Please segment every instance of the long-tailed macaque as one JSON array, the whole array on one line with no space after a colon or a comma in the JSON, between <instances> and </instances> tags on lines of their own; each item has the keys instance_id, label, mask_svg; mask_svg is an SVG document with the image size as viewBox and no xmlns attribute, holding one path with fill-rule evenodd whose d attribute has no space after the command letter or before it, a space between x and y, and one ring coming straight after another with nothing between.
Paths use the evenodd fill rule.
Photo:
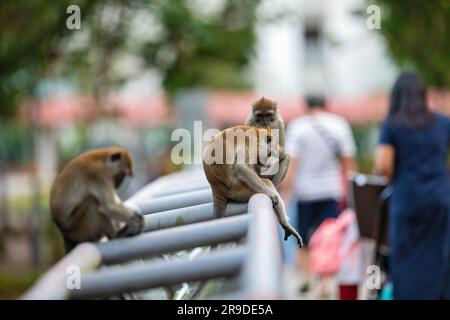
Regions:
<instances>
[{"instance_id":1,"label":"long-tailed macaque","mask_svg":"<svg viewBox=\"0 0 450 320\"><path fill-rule=\"evenodd\" d=\"M247 126L239 126L226 129L211 139L203 152L203 166L206 177L212 188L215 218L223 217L228 202L232 201L239 202L247 202L251 196L257 193L266 194L271 200L279 221L285 232L285 241L291 235L295 236L300 246L302 246L302 239L296 230L289 224L283 201L272 181L259 175L262 167L267 166L272 159L272 154L278 154L278 142L272 139L274 138L271 129L266 129Z\"/></svg>"},{"instance_id":2,"label":"long-tailed macaque","mask_svg":"<svg viewBox=\"0 0 450 320\"><path fill-rule=\"evenodd\" d=\"M285 128L284 123L279 113L276 101L274 101L263 97L256 101L252 106L252 112L245 125L261 128L269 128L273 130L277 130L279 135L279 157L278 170L275 174L267 176L262 173L259 174L270 179L277 188L284 178L285 178L290 161L290 157L285 152Z\"/></svg>"},{"instance_id":3,"label":"long-tailed macaque","mask_svg":"<svg viewBox=\"0 0 450 320\"><path fill-rule=\"evenodd\" d=\"M126 176L132 176L132 158L126 150L118 147L109 147L111 148L94 149L81 154L69 162L56 177L51 188L50 199L50 207L52 218L63 236L65 244L66 254L79 243L86 241L97 241L106 236L109 239L117 237L134 235L142 232L145 224L142 216L123 205L116 193L116 189L120 186Z\"/></svg>"}]
</instances>

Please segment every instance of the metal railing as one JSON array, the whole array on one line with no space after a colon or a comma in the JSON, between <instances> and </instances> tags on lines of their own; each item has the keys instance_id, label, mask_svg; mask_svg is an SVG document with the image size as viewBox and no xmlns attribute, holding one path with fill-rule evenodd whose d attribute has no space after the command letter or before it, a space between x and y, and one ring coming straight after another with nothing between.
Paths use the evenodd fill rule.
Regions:
<instances>
[{"instance_id":1,"label":"metal railing","mask_svg":"<svg viewBox=\"0 0 450 320\"><path fill-rule=\"evenodd\" d=\"M274 299L282 297L282 263L280 238L278 234L276 217L270 199L262 194L253 195L248 204L229 204L224 218L214 220L211 190L201 171L185 172L162 178L144 188L126 201L126 205L136 209L145 216L146 232L133 237L116 239L103 243L84 243L79 245L41 277L38 281L22 298L27 299L83 299L100 298L188 282L201 281L219 278L234 279L238 285L235 290L222 296L227 298L246 299ZM205 246L214 246L214 250L207 250L193 259L142 262L138 264L128 262ZM71 266L77 266L81 272L79 288L69 289L67 282L70 275L67 270ZM234 242L235 246L222 248L215 245Z\"/></svg>"}]
</instances>

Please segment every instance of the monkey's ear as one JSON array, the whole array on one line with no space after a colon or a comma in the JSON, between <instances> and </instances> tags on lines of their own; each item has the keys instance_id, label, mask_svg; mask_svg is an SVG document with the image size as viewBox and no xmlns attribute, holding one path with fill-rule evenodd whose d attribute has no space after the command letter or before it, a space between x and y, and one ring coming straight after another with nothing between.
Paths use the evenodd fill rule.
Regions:
<instances>
[{"instance_id":1,"label":"monkey's ear","mask_svg":"<svg viewBox=\"0 0 450 320\"><path fill-rule=\"evenodd\" d=\"M119 161L121 159L122 155L120 152L114 152L116 153L112 153L110 156L110 161L112 162Z\"/></svg>"}]
</instances>

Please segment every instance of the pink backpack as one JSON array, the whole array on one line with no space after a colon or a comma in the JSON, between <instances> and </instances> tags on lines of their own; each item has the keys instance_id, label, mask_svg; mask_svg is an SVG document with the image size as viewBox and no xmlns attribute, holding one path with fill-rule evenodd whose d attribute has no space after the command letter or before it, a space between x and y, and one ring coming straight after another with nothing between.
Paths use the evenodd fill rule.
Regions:
<instances>
[{"instance_id":1,"label":"pink backpack","mask_svg":"<svg viewBox=\"0 0 450 320\"><path fill-rule=\"evenodd\" d=\"M355 215L353 211L348 209L339 214L338 218L329 218L324 221L314 233L311 238L309 246L310 250L311 264L311 269L312 273L320 275L332 275L337 273L342 262L348 250L343 251L343 246L345 234L347 229L355 220Z\"/></svg>"}]
</instances>

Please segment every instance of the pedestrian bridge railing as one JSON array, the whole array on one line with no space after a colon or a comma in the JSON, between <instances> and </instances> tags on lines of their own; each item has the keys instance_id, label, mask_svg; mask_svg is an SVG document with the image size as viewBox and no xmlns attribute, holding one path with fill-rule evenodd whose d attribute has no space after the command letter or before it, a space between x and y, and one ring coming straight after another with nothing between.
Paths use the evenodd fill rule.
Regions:
<instances>
[{"instance_id":1,"label":"pedestrian bridge railing","mask_svg":"<svg viewBox=\"0 0 450 320\"><path fill-rule=\"evenodd\" d=\"M264 194L255 194L247 204L232 203L228 207L224 218L214 220L211 190L202 172L198 170L191 170L161 178L142 189L124 203L145 216L146 232L133 237L116 239L101 243L84 243L79 245L41 277L38 281L22 298L27 299L90 299L109 297L126 293L199 281L206 281L218 278L230 279L235 285L227 292L222 292L214 298L251 299L276 299L282 297L282 259L280 238L278 234L276 217L270 199ZM203 250L201 254L192 259L173 259L154 261L147 259L180 251L211 246L211 250ZM68 283L73 275L70 271L73 266L80 270L79 286ZM221 246L227 243L235 243L231 246ZM129 263L134 261L141 263Z\"/></svg>"}]
</instances>

